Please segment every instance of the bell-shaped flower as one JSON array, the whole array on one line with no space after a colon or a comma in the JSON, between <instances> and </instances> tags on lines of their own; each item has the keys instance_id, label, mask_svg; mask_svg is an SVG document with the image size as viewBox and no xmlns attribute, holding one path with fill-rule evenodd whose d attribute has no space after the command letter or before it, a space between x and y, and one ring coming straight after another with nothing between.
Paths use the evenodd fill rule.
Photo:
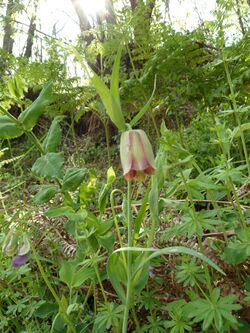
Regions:
<instances>
[{"instance_id":1,"label":"bell-shaped flower","mask_svg":"<svg viewBox=\"0 0 250 333\"><path fill-rule=\"evenodd\" d=\"M121 162L123 170L123 175L127 181L134 179L139 180L144 180L147 175L152 175L156 169L152 147L146 134L143 130L136 129L138 130L130 130L123 132L121 136L120 147L120 152Z\"/></svg>"}]
</instances>

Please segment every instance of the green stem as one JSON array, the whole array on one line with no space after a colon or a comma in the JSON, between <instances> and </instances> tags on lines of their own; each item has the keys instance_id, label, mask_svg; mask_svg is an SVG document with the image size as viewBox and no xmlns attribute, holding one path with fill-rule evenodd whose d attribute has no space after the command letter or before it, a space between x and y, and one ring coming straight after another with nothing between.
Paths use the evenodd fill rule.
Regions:
<instances>
[{"instance_id":1,"label":"green stem","mask_svg":"<svg viewBox=\"0 0 250 333\"><path fill-rule=\"evenodd\" d=\"M150 232L148 242L148 247L151 247L153 243L155 235L156 224L156 220L154 216L151 217Z\"/></svg>"},{"instance_id":2,"label":"green stem","mask_svg":"<svg viewBox=\"0 0 250 333\"><path fill-rule=\"evenodd\" d=\"M106 144L107 148L108 160L108 164L110 167L111 163L111 158L110 143L110 136L109 125L108 120L103 122L105 131Z\"/></svg>"},{"instance_id":3,"label":"green stem","mask_svg":"<svg viewBox=\"0 0 250 333\"><path fill-rule=\"evenodd\" d=\"M26 136L30 139L40 152L43 156L44 154L45 156L46 152L42 146L40 142L33 132L25 132Z\"/></svg>"},{"instance_id":4,"label":"green stem","mask_svg":"<svg viewBox=\"0 0 250 333\"><path fill-rule=\"evenodd\" d=\"M126 301L123 320L122 333L127 333L128 319L130 307L131 297L131 273L132 255L131 251L128 251L127 258L128 258L127 267L127 288ZM132 232L132 225L131 204L131 181L128 182L127 193L127 214L128 234L128 247L131 247L133 243Z\"/></svg>"},{"instance_id":5,"label":"green stem","mask_svg":"<svg viewBox=\"0 0 250 333\"><path fill-rule=\"evenodd\" d=\"M117 191L118 192L122 194L124 193L121 190L115 189L111 192L110 197L111 208L115 224L116 231L120 246L121 248L122 246L122 241L120 232L119 227L119 226L116 213L115 210L114 195ZM125 256L123 252L124 258Z\"/></svg>"},{"instance_id":6,"label":"green stem","mask_svg":"<svg viewBox=\"0 0 250 333\"><path fill-rule=\"evenodd\" d=\"M104 289L102 282L100 277L99 270L96 264L94 266L95 271L98 281L99 284L101 289L102 293L105 303L107 303L107 299Z\"/></svg>"},{"instance_id":7,"label":"green stem","mask_svg":"<svg viewBox=\"0 0 250 333\"><path fill-rule=\"evenodd\" d=\"M79 148L77 143L75 130L74 125L74 115L72 111L70 114L71 122L70 127L72 132L72 136L76 152L78 163L80 166L80 155Z\"/></svg>"},{"instance_id":8,"label":"green stem","mask_svg":"<svg viewBox=\"0 0 250 333\"><path fill-rule=\"evenodd\" d=\"M230 90L233 107L235 118L237 122L237 125L239 128L240 135L243 149L246 162L248 170L248 174L250 177L250 163L247 150L246 145L244 134L241 127L241 123L239 115L238 108L236 102L234 90L228 67L226 60L223 58L224 68L225 70L228 83Z\"/></svg>"},{"instance_id":9,"label":"green stem","mask_svg":"<svg viewBox=\"0 0 250 333\"><path fill-rule=\"evenodd\" d=\"M234 199L236 203L237 207L241 222L243 228L247 231L248 231L247 223L246 222L242 209L237 193L235 190L233 182L229 176L228 182L232 192L234 196Z\"/></svg>"},{"instance_id":10,"label":"green stem","mask_svg":"<svg viewBox=\"0 0 250 333\"><path fill-rule=\"evenodd\" d=\"M191 192L190 192L184 175L181 169L180 173L186 190L187 191L188 199L190 203L193 215L193 219L194 219L197 237L199 248L201 253L204 255L204 249L202 241L202 238L199 232L198 231L199 220L198 220L194 204L193 199ZM207 283L209 292L211 293L212 291L211 278L209 272L209 270L207 264L204 263L204 270Z\"/></svg>"},{"instance_id":11,"label":"green stem","mask_svg":"<svg viewBox=\"0 0 250 333\"><path fill-rule=\"evenodd\" d=\"M55 299L59 306L59 308L65 321L68 325L71 330L71 332L76 333L76 331L69 317L68 316L66 310L55 290L51 284L43 268L40 260L37 255L35 248L31 244L32 251L39 270L44 281L50 291Z\"/></svg>"},{"instance_id":12,"label":"green stem","mask_svg":"<svg viewBox=\"0 0 250 333\"><path fill-rule=\"evenodd\" d=\"M88 299L90 295L90 293L93 287L93 282L92 282L89 287L83 303L83 311L87 303Z\"/></svg>"}]
</instances>

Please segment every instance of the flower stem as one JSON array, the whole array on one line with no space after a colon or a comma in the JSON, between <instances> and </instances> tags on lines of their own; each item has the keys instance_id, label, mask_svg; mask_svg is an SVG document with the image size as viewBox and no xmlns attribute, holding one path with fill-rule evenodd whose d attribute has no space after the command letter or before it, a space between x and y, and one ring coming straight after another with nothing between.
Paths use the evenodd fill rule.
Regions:
<instances>
[{"instance_id":1,"label":"flower stem","mask_svg":"<svg viewBox=\"0 0 250 333\"><path fill-rule=\"evenodd\" d=\"M234 114L239 130L241 140L244 154L248 171L248 175L250 176L250 165L249 158L246 145L245 138L242 128L241 122L236 101L234 89L231 77L229 71L228 65L226 60L223 56L223 62L226 75L228 83L230 90L231 97L233 108Z\"/></svg>"},{"instance_id":2,"label":"flower stem","mask_svg":"<svg viewBox=\"0 0 250 333\"><path fill-rule=\"evenodd\" d=\"M131 251L128 251L127 258L127 288L126 301L123 320L122 333L127 333L128 319L130 307L131 291L131 273L132 255ZM131 204L131 183L129 180L127 190L127 214L128 234L128 247L131 247L133 243L132 230L132 225Z\"/></svg>"}]
</instances>

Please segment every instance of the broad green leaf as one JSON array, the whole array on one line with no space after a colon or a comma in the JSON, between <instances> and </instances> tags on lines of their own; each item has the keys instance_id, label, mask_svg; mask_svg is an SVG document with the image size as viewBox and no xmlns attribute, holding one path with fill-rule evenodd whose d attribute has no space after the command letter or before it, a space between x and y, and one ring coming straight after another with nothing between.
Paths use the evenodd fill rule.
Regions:
<instances>
[{"instance_id":1,"label":"broad green leaf","mask_svg":"<svg viewBox=\"0 0 250 333\"><path fill-rule=\"evenodd\" d=\"M40 94L36 100L25 110L21 113L18 119L21 123L22 123L25 130L32 130L32 129L37 123L40 117L45 111L46 106L50 104L52 101L52 81L49 81L43 88Z\"/></svg>"},{"instance_id":2,"label":"broad green leaf","mask_svg":"<svg viewBox=\"0 0 250 333\"><path fill-rule=\"evenodd\" d=\"M32 168L32 172L33 172L38 176L51 178L49 179L57 178L61 179L63 177L63 173L64 155L61 151L60 153L48 153L44 155L37 159Z\"/></svg>"},{"instance_id":3,"label":"broad green leaf","mask_svg":"<svg viewBox=\"0 0 250 333\"><path fill-rule=\"evenodd\" d=\"M85 221L86 218L88 213L87 212L87 211L83 209L76 212L68 212L65 214L68 218L68 221L64 226L68 233L69 232L72 236L76 237L77 235L77 229L79 224ZM81 226L80 227L81 229Z\"/></svg>"},{"instance_id":4,"label":"broad green leaf","mask_svg":"<svg viewBox=\"0 0 250 333\"><path fill-rule=\"evenodd\" d=\"M85 177L87 173L87 169L81 168L70 168L66 170L66 173L63 179L63 183L62 188L63 191L75 191L80 185Z\"/></svg>"},{"instance_id":5,"label":"broad green leaf","mask_svg":"<svg viewBox=\"0 0 250 333\"><path fill-rule=\"evenodd\" d=\"M71 288L73 287L74 279L76 269L76 265L74 262L68 261L64 261L66 262L63 262L60 270L59 271L59 275L61 280L67 284L69 288Z\"/></svg>"},{"instance_id":6,"label":"broad green leaf","mask_svg":"<svg viewBox=\"0 0 250 333\"><path fill-rule=\"evenodd\" d=\"M15 77L11 78L10 79L8 82L8 89L10 94L14 99L18 99L19 100L24 97L24 91L26 90L26 86L24 80L21 76L17 75Z\"/></svg>"},{"instance_id":7,"label":"broad green leaf","mask_svg":"<svg viewBox=\"0 0 250 333\"><path fill-rule=\"evenodd\" d=\"M226 262L232 265L237 265L244 262L250 255L250 244L244 243L246 244L237 242L235 243L229 243L227 247L224 249L223 258Z\"/></svg>"},{"instance_id":8,"label":"broad green leaf","mask_svg":"<svg viewBox=\"0 0 250 333\"><path fill-rule=\"evenodd\" d=\"M66 261L64 262L63 262L60 270L59 273L61 280L67 284L69 288L75 288L81 286L85 281L89 279L93 279L95 275L94 270L92 267L88 267L84 266L80 268L79 268L78 264L74 261Z\"/></svg>"},{"instance_id":9,"label":"broad green leaf","mask_svg":"<svg viewBox=\"0 0 250 333\"><path fill-rule=\"evenodd\" d=\"M62 216L69 216L73 213L73 209L71 207L67 206L63 206L61 207L53 207L49 208L45 213L44 211L44 216L49 217L47 218L52 218Z\"/></svg>"},{"instance_id":10,"label":"broad green leaf","mask_svg":"<svg viewBox=\"0 0 250 333\"><path fill-rule=\"evenodd\" d=\"M48 132L43 142L43 146L46 152L56 152L56 149L59 144L60 144L61 140L61 136L62 132L61 130L60 123L61 117L58 116L53 120Z\"/></svg>"},{"instance_id":11,"label":"broad green leaf","mask_svg":"<svg viewBox=\"0 0 250 333\"><path fill-rule=\"evenodd\" d=\"M44 185L41 190L34 196L33 201L36 204L42 204L47 202L52 198L56 195L55 194L59 192L59 187L54 185Z\"/></svg>"},{"instance_id":12,"label":"broad green leaf","mask_svg":"<svg viewBox=\"0 0 250 333\"><path fill-rule=\"evenodd\" d=\"M0 116L0 139L6 139L15 138L20 136L25 132L20 127L6 115L2 115L4 116Z\"/></svg>"},{"instance_id":13,"label":"broad green leaf","mask_svg":"<svg viewBox=\"0 0 250 333\"><path fill-rule=\"evenodd\" d=\"M125 302L125 292L127 284L127 273L126 256L121 253L114 255L114 251L113 254L109 258L107 268L107 272L110 280L112 284L118 295L123 303ZM149 261L143 267L138 270L136 269L145 256L144 254L138 256L134 261L131 268L132 270L132 293L136 293L139 294L147 283L148 279Z\"/></svg>"},{"instance_id":14,"label":"broad green leaf","mask_svg":"<svg viewBox=\"0 0 250 333\"><path fill-rule=\"evenodd\" d=\"M110 231L108 232L102 236L103 235L98 235L98 243L106 249L107 249L108 252L111 252L113 250L113 246L115 241L114 235L112 231Z\"/></svg>"},{"instance_id":15,"label":"broad green leaf","mask_svg":"<svg viewBox=\"0 0 250 333\"><path fill-rule=\"evenodd\" d=\"M87 224L89 229L94 229L96 234L100 235L104 235L112 228L113 224L113 219L107 220L109 219L105 219L105 221L101 222L93 213L89 212L86 218Z\"/></svg>"},{"instance_id":16,"label":"broad green leaf","mask_svg":"<svg viewBox=\"0 0 250 333\"><path fill-rule=\"evenodd\" d=\"M80 268L75 274L73 282L73 287L80 287L83 283L89 279L93 279L95 276L95 272L93 268L92 267L88 267L84 266L85 267Z\"/></svg>"},{"instance_id":17,"label":"broad green leaf","mask_svg":"<svg viewBox=\"0 0 250 333\"><path fill-rule=\"evenodd\" d=\"M57 313L59 308L57 304L45 302L35 311L34 315L40 318L45 318L55 313Z\"/></svg>"}]
</instances>

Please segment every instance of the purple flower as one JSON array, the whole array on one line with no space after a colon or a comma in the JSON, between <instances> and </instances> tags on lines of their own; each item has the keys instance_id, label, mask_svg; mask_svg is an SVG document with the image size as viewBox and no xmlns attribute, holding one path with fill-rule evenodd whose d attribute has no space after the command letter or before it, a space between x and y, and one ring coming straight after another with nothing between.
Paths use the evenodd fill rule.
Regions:
<instances>
[{"instance_id":1,"label":"purple flower","mask_svg":"<svg viewBox=\"0 0 250 333\"><path fill-rule=\"evenodd\" d=\"M14 257L12 261L12 265L13 267L17 267L22 265L26 263L27 262L29 257L29 253L28 253L24 255L18 255Z\"/></svg>"}]
</instances>

